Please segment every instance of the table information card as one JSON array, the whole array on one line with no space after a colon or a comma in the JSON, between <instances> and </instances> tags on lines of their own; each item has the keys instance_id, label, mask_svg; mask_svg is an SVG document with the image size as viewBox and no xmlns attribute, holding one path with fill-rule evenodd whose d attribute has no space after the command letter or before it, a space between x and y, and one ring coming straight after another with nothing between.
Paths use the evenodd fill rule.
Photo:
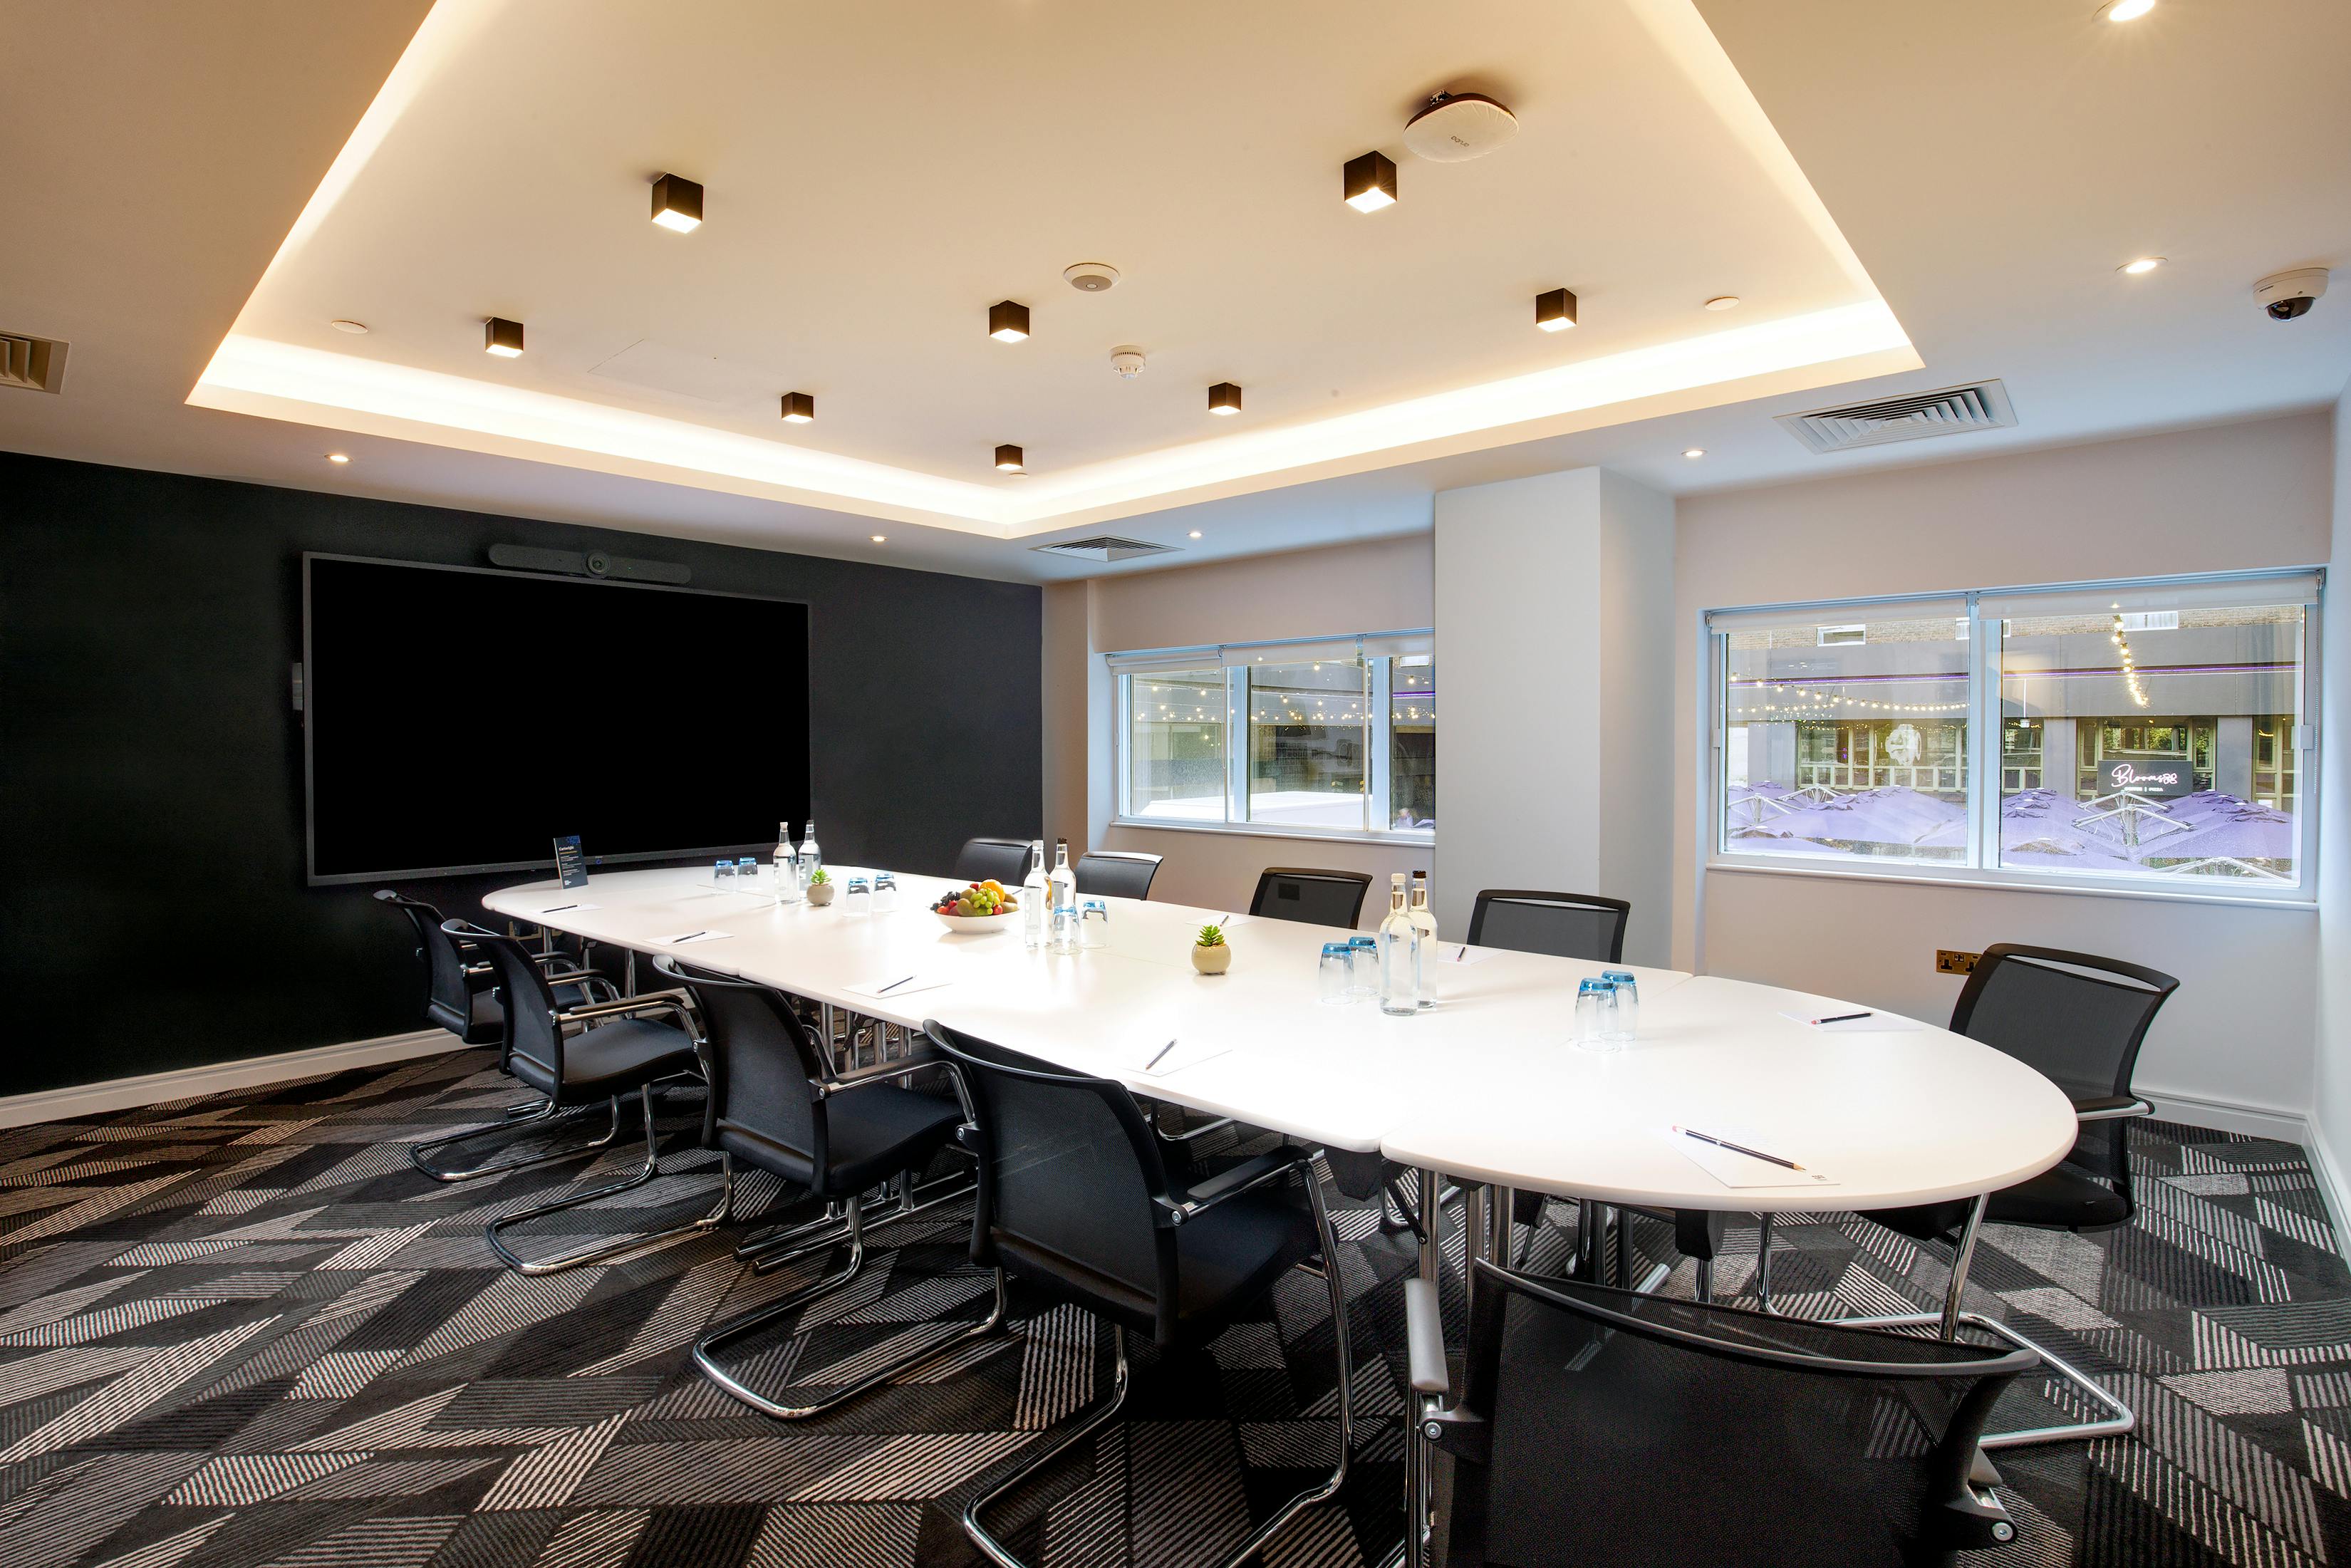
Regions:
<instances>
[{"instance_id":1,"label":"table information card","mask_svg":"<svg viewBox=\"0 0 2351 1568\"><path fill-rule=\"evenodd\" d=\"M556 838L553 841L557 866L561 886L567 888L584 887L588 883L588 874L578 834Z\"/></svg>"}]
</instances>

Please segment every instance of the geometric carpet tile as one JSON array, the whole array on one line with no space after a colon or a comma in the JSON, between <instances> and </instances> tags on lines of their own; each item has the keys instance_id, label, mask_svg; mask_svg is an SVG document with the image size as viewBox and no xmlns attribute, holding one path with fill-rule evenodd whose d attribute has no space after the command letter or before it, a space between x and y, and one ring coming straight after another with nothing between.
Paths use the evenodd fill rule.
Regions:
<instances>
[{"instance_id":1,"label":"geometric carpet tile","mask_svg":"<svg viewBox=\"0 0 2351 1568\"><path fill-rule=\"evenodd\" d=\"M530 1280L497 1266L480 1235L486 1219L621 1176L641 1155L622 1145L499 1177L441 1186L410 1170L402 1145L473 1123L521 1096L483 1051L70 1122L0 1131L0 1568L890 1568L977 1562L957 1521L964 1500L1109 1386L1110 1337L1083 1313L1013 1296L1014 1333L984 1338L810 1422L774 1424L724 1396L687 1359L702 1327L797 1288L837 1258L754 1274L730 1250L747 1226L808 1213L765 1176L738 1183L738 1209L769 1215L606 1264ZM2130 1127L2140 1218L2092 1238L1987 1228L1971 1269L1968 1307L2012 1322L2119 1392L2141 1415L2133 1435L2001 1457L2018 1541L1982 1563L2095 1565L2351 1563L2351 1281L2302 1149L2172 1124ZM1124 1416L997 1506L991 1527L1044 1567L1212 1563L1332 1461L1332 1326L1321 1281L1290 1275L1259 1313L1201 1349L1164 1357L1138 1343ZM988 1311L987 1283L964 1262L966 1214L952 1206L878 1233L859 1282L726 1352L738 1376L779 1396L823 1391ZM1355 1372L1356 1455L1343 1493L1290 1522L1267 1549L1270 1568L1349 1568L1384 1560L1401 1531L1402 1280L1416 1265L1410 1244L1332 1192ZM1825 1317L1937 1304L1949 1260L1847 1214L1774 1224L1774 1293L1783 1309ZM678 1223L715 1197L716 1162L692 1148L699 1107L683 1098L664 1106L664 1180L530 1227L533 1251ZM1695 1288L1663 1222L1635 1217L1631 1240L1676 1295ZM1735 1223L1714 1278L1724 1300L1752 1291L1758 1227ZM2014 1387L1993 1418L2006 1426L2070 1415L2059 1386ZM1536 1261L1566 1254L1574 1206L1552 1205L1521 1252Z\"/></svg>"}]
</instances>

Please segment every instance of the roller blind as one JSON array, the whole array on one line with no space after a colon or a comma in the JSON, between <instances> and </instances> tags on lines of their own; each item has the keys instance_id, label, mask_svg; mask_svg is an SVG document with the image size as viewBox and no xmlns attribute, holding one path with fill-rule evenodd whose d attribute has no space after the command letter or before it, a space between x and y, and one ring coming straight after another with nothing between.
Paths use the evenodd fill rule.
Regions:
<instances>
[{"instance_id":1,"label":"roller blind","mask_svg":"<svg viewBox=\"0 0 2351 1568\"><path fill-rule=\"evenodd\" d=\"M1949 618L1964 621L1970 612L1964 595L1942 597L1834 602L1783 607L1708 612L1706 619L1708 631L1718 633L1807 626L1828 627Z\"/></svg>"},{"instance_id":2,"label":"roller blind","mask_svg":"<svg viewBox=\"0 0 2351 1568\"><path fill-rule=\"evenodd\" d=\"M2312 570L2137 585L1987 592L1978 598L1983 617L2032 617L2176 610L2242 609L2316 603L2323 575Z\"/></svg>"}]
</instances>

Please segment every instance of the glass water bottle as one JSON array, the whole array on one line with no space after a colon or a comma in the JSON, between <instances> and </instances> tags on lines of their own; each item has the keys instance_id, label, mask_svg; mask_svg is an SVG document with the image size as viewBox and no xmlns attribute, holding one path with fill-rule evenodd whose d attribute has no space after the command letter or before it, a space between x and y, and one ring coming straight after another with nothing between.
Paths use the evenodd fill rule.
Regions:
<instances>
[{"instance_id":1,"label":"glass water bottle","mask_svg":"<svg viewBox=\"0 0 2351 1568\"><path fill-rule=\"evenodd\" d=\"M812 819L806 823L805 838L799 847L796 860L799 879L804 889L822 863Z\"/></svg>"},{"instance_id":2,"label":"glass water bottle","mask_svg":"<svg viewBox=\"0 0 2351 1568\"><path fill-rule=\"evenodd\" d=\"M1413 873L1406 914L1419 934L1422 968L1417 1007L1425 1009L1435 1006L1432 989L1426 983L1427 966L1437 963L1439 953L1437 921L1428 901L1427 873L1416 871Z\"/></svg>"},{"instance_id":3,"label":"glass water bottle","mask_svg":"<svg viewBox=\"0 0 2351 1568\"><path fill-rule=\"evenodd\" d=\"M1050 878L1051 948L1058 953L1075 953L1079 948L1078 915L1074 874L1070 863L1066 840L1056 840L1056 863Z\"/></svg>"},{"instance_id":4,"label":"glass water bottle","mask_svg":"<svg viewBox=\"0 0 2351 1568\"><path fill-rule=\"evenodd\" d=\"M1405 873L1392 873L1391 910L1379 929L1380 1007L1383 1013L1394 1016L1416 1015L1422 992L1422 946L1419 929L1414 925L1407 909Z\"/></svg>"},{"instance_id":5,"label":"glass water bottle","mask_svg":"<svg viewBox=\"0 0 2351 1568\"><path fill-rule=\"evenodd\" d=\"M774 877L774 898L778 904L799 903L803 895L803 887L799 874L788 821L779 822L779 838L770 855Z\"/></svg>"},{"instance_id":6,"label":"glass water bottle","mask_svg":"<svg viewBox=\"0 0 2351 1568\"><path fill-rule=\"evenodd\" d=\"M1021 885L1020 898L1024 945L1032 951L1043 946L1047 937L1050 915L1049 883L1044 867L1042 840L1032 841L1029 850L1029 865Z\"/></svg>"}]
</instances>

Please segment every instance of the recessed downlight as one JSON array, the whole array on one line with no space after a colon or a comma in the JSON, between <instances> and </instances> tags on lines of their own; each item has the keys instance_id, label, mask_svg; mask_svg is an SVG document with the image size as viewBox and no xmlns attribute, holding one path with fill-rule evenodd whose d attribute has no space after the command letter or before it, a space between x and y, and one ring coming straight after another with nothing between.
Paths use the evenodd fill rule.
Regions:
<instances>
[{"instance_id":1,"label":"recessed downlight","mask_svg":"<svg viewBox=\"0 0 2351 1568\"><path fill-rule=\"evenodd\" d=\"M815 416L813 395L803 392L783 393L780 400L780 417L785 423L804 423L812 422Z\"/></svg>"},{"instance_id":2,"label":"recessed downlight","mask_svg":"<svg viewBox=\"0 0 2351 1568\"><path fill-rule=\"evenodd\" d=\"M2164 264L2166 258L2159 256L2142 256L2122 265L2117 270L2128 276L2143 276L2155 270Z\"/></svg>"},{"instance_id":3,"label":"recessed downlight","mask_svg":"<svg viewBox=\"0 0 2351 1568\"><path fill-rule=\"evenodd\" d=\"M329 321L329 326L342 332L357 335L366 335L371 329L367 324L351 319L336 319Z\"/></svg>"},{"instance_id":4,"label":"recessed downlight","mask_svg":"<svg viewBox=\"0 0 2351 1568\"><path fill-rule=\"evenodd\" d=\"M339 465L348 465L350 461L349 455L338 452L326 454L326 460L332 464Z\"/></svg>"},{"instance_id":5,"label":"recessed downlight","mask_svg":"<svg viewBox=\"0 0 2351 1568\"><path fill-rule=\"evenodd\" d=\"M1229 382L1218 382L1208 390L1208 411L1211 414L1228 416L1237 414L1242 410L1242 389L1237 384Z\"/></svg>"},{"instance_id":6,"label":"recessed downlight","mask_svg":"<svg viewBox=\"0 0 2351 1568\"><path fill-rule=\"evenodd\" d=\"M1570 290L1561 287L1538 294L1535 303L1535 319L1538 328L1547 332L1555 332L1574 328L1577 324L1577 299Z\"/></svg>"},{"instance_id":7,"label":"recessed downlight","mask_svg":"<svg viewBox=\"0 0 2351 1568\"><path fill-rule=\"evenodd\" d=\"M1188 532L1188 538L1197 539L1203 538L1201 530L1195 529Z\"/></svg>"},{"instance_id":8,"label":"recessed downlight","mask_svg":"<svg viewBox=\"0 0 2351 1568\"><path fill-rule=\"evenodd\" d=\"M998 444L996 450L994 466L1000 472L1015 474L1026 473L1022 448L1016 444Z\"/></svg>"},{"instance_id":9,"label":"recessed downlight","mask_svg":"<svg viewBox=\"0 0 2351 1568\"><path fill-rule=\"evenodd\" d=\"M699 183L665 172L652 183L652 222L677 233L688 233L698 227L703 220L704 189Z\"/></svg>"},{"instance_id":10,"label":"recessed downlight","mask_svg":"<svg viewBox=\"0 0 2351 1568\"><path fill-rule=\"evenodd\" d=\"M520 357L524 351L524 327L520 322L492 317L485 321L485 350L493 355L508 359Z\"/></svg>"},{"instance_id":11,"label":"recessed downlight","mask_svg":"<svg viewBox=\"0 0 2351 1568\"><path fill-rule=\"evenodd\" d=\"M1398 199L1395 164L1378 151L1370 151L1348 162L1343 168L1343 195L1346 204L1359 212L1369 213L1394 204Z\"/></svg>"},{"instance_id":12,"label":"recessed downlight","mask_svg":"<svg viewBox=\"0 0 2351 1568\"><path fill-rule=\"evenodd\" d=\"M1698 459L1706 455L1705 449L1697 447L1684 449L1682 455L1687 459Z\"/></svg>"},{"instance_id":13,"label":"recessed downlight","mask_svg":"<svg viewBox=\"0 0 2351 1568\"><path fill-rule=\"evenodd\" d=\"M1007 299L990 307L987 321L987 335L1000 342L1016 342L1026 340L1030 334L1029 311L1025 304Z\"/></svg>"},{"instance_id":14,"label":"recessed downlight","mask_svg":"<svg viewBox=\"0 0 2351 1568\"><path fill-rule=\"evenodd\" d=\"M2157 0L2113 0L2112 4L2105 5L2099 14L2103 19L2111 22L2125 22L2137 19L2148 14L2154 7Z\"/></svg>"},{"instance_id":15,"label":"recessed downlight","mask_svg":"<svg viewBox=\"0 0 2351 1568\"><path fill-rule=\"evenodd\" d=\"M1725 311L1738 307L1741 301L1738 296L1726 295L1711 298L1705 301L1703 308L1709 311Z\"/></svg>"},{"instance_id":16,"label":"recessed downlight","mask_svg":"<svg viewBox=\"0 0 2351 1568\"><path fill-rule=\"evenodd\" d=\"M874 534L870 536L871 542L877 544L886 543L886 536L880 534Z\"/></svg>"}]
</instances>

